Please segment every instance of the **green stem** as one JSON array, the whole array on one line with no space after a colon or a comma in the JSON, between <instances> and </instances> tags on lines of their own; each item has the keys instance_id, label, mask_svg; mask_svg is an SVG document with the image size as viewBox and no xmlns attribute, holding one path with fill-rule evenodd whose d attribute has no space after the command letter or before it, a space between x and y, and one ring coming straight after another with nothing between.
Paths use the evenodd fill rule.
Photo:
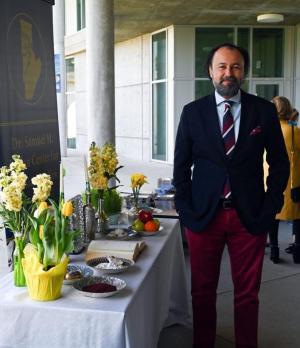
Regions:
<instances>
[{"instance_id":1,"label":"green stem","mask_svg":"<svg viewBox=\"0 0 300 348\"><path fill-rule=\"evenodd\" d=\"M14 263L14 284L19 287L26 286L26 281L23 269L22 260L24 258L24 254L25 240L24 241L22 237L16 237L15 240L15 249L13 257Z\"/></svg>"}]
</instances>

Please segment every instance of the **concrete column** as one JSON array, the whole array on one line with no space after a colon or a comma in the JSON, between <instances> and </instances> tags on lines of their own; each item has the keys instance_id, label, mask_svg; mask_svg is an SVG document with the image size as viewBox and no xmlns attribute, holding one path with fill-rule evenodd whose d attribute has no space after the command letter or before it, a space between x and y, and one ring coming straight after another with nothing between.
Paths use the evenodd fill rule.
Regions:
<instances>
[{"instance_id":1,"label":"concrete column","mask_svg":"<svg viewBox=\"0 0 300 348\"><path fill-rule=\"evenodd\" d=\"M60 142L61 156L67 156L67 114L66 110L65 81L65 69L64 46L65 24L65 0L55 0L55 6L53 6L53 23L54 45L54 54L58 56L56 56L56 78L57 94L56 92L57 100L58 115L59 125L59 132Z\"/></svg>"},{"instance_id":2,"label":"concrete column","mask_svg":"<svg viewBox=\"0 0 300 348\"><path fill-rule=\"evenodd\" d=\"M115 120L114 67L114 1L110 0L86 0L86 51L87 73L87 100L88 122L88 145L94 140L98 146L102 146L106 142L115 143Z\"/></svg>"}]
</instances>

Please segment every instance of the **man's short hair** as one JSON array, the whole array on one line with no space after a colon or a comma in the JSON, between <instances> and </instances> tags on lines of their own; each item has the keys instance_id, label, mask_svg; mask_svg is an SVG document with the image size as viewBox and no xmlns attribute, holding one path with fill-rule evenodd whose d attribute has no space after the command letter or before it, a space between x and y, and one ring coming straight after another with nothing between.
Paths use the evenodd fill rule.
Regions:
<instances>
[{"instance_id":1,"label":"man's short hair","mask_svg":"<svg viewBox=\"0 0 300 348\"><path fill-rule=\"evenodd\" d=\"M205 71L208 77L211 79L209 69L212 65L212 61L215 53L221 48L225 47L230 49L240 51L238 52L242 55L244 62L244 71L245 77L248 73L249 69L249 54L247 50L243 48L230 43L224 43L222 44L217 46L212 49L211 50L208 54L207 60L205 66Z\"/></svg>"}]
</instances>

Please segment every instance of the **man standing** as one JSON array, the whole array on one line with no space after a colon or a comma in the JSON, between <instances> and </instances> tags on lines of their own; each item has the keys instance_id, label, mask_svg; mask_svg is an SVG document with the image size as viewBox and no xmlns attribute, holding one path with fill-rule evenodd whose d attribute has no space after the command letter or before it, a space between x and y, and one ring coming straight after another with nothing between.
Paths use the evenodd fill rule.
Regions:
<instances>
[{"instance_id":1,"label":"man standing","mask_svg":"<svg viewBox=\"0 0 300 348\"><path fill-rule=\"evenodd\" d=\"M223 249L226 243L229 252L234 290L234 311L236 348L257 348L258 308L258 297L267 232L277 212L281 210L283 202L283 194L289 175L289 163L276 111L273 104L261 98L246 93L239 88L249 67L248 51L231 44L223 44L213 49L208 55L207 71L216 90L213 94L192 102L184 107L178 129L175 148L174 167L174 184L176 188L175 203L185 230L189 247L192 278L192 290L194 333L194 348L214 348L216 327L216 293ZM269 169L266 193L264 188L263 155L265 151Z\"/></svg>"}]
</instances>

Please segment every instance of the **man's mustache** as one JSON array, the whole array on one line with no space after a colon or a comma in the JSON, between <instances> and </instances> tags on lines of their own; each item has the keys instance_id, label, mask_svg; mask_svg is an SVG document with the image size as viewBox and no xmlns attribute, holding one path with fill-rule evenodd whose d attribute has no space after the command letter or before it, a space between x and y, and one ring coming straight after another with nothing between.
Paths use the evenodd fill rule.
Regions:
<instances>
[{"instance_id":1,"label":"man's mustache","mask_svg":"<svg viewBox=\"0 0 300 348\"><path fill-rule=\"evenodd\" d=\"M220 81L220 83L225 82L223 81L228 81L238 83L238 80L234 77L224 77L226 78L222 78Z\"/></svg>"}]
</instances>

